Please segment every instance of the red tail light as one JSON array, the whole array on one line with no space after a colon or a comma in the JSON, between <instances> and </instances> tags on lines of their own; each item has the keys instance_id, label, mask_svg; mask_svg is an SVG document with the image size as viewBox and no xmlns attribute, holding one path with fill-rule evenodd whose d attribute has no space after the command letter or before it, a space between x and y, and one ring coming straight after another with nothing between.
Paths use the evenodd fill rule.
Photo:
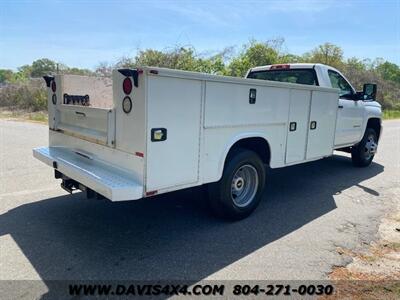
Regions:
<instances>
[{"instance_id":1,"label":"red tail light","mask_svg":"<svg viewBox=\"0 0 400 300\"><path fill-rule=\"evenodd\" d=\"M53 92L56 92L56 84L54 80L53 80L51 84L51 88Z\"/></svg>"},{"instance_id":2,"label":"red tail light","mask_svg":"<svg viewBox=\"0 0 400 300\"><path fill-rule=\"evenodd\" d=\"M142 152L135 152L135 155L139 157L144 157L144 153Z\"/></svg>"},{"instance_id":3,"label":"red tail light","mask_svg":"<svg viewBox=\"0 0 400 300\"><path fill-rule=\"evenodd\" d=\"M146 196L152 196L157 194L158 192L159 191L156 190L152 191L146 192Z\"/></svg>"},{"instance_id":4,"label":"red tail light","mask_svg":"<svg viewBox=\"0 0 400 300\"><path fill-rule=\"evenodd\" d=\"M290 65L288 64L280 64L276 65L272 65L270 69L272 70L275 69L290 69Z\"/></svg>"},{"instance_id":5,"label":"red tail light","mask_svg":"<svg viewBox=\"0 0 400 300\"><path fill-rule=\"evenodd\" d=\"M124 79L123 84L123 89L124 93L128 95L129 94L131 93L132 89L133 85L132 87L132 82L130 78L128 77Z\"/></svg>"}]
</instances>

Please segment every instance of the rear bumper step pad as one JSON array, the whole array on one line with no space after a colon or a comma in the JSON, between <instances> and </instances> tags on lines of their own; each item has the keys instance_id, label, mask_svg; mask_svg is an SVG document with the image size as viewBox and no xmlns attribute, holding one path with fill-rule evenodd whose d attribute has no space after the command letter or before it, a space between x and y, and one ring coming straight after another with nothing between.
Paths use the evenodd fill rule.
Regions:
<instances>
[{"instance_id":1,"label":"rear bumper step pad","mask_svg":"<svg viewBox=\"0 0 400 300\"><path fill-rule=\"evenodd\" d=\"M61 147L43 147L33 149L33 156L52 167L56 167L59 172L91 189L113 201L135 200L143 197L143 186L136 181L126 173L117 168L108 165L96 160L78 154L70 149Z\"/></svg>"}]
</instances>

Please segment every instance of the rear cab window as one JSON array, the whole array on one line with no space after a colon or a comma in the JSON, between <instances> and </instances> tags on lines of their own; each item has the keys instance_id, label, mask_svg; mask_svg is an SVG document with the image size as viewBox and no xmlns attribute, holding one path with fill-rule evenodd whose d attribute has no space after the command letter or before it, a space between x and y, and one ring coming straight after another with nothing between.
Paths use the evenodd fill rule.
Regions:
<instances>
[{"instance_id":1,"label":"rear cab window","mask_svg":"<svg viewBox=\"0 0 400 300\"><path fill-rule=\"evenodd\" d=\"M318 85L318 80L317 82L316 74L314 69L273 69L271 70L253 71L248 74L247 78L275 81L293 83L309 85Z\"/></svg>"}]
</instances>

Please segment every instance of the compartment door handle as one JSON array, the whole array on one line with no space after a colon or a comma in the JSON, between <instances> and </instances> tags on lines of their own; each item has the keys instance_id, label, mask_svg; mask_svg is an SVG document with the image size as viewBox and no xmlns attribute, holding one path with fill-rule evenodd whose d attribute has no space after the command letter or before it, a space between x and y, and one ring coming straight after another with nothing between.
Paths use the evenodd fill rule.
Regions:
<instances>
[{"instance_id":1,"label":"compartment door handle","mask_svg":"<svg viewBox=\"0 0 400 300\"><path fill-rule=\"evenodd\" d=\"M317 127L317 121L311 121L310 124L310 130L315 130Z\"/></svg>"},{"instance_id":2,"label":"compartment door handle","mask_svg":"<svg viewBox=\"0 0 400 300\"><path fill-rule=\"evenodd\" d=\"M86 117L86 114L82 112L77 111L75 112L78 116L79 115Z\"/></svg>"}]
</instances>

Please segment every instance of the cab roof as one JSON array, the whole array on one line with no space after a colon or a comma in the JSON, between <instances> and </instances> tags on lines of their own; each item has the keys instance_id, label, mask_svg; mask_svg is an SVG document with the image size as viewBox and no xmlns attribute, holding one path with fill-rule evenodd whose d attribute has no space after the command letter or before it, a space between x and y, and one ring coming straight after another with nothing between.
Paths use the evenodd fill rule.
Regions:
<instances>
[{"instance_id":1,"label":"cab roof","mask_svg":"<svg viewBox=\"0 0 400 300\"><path fill-rule=\"evenodd\" d=\"M291 63L289 64L277 64L261 66L255 67L250 69L249 71L253 72L256 71L263 71L273 69L311 69L318 65L327 67L326 65L313 63Z\"/></svg>"}]
</instances>

